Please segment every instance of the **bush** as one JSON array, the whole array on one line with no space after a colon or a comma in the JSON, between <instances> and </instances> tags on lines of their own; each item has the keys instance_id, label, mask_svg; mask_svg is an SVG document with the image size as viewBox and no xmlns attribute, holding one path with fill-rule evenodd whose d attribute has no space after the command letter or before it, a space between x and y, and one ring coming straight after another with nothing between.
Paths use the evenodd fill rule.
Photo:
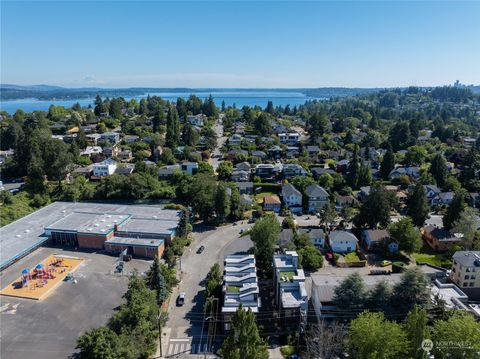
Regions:
<instances>
[{"instance_id":1,"label":"bush","mask_svg":"<svg viewBox=\"0 0 480 359\"><path fill-rule=\"evenodd\" d=\"M32 207L39 208L45 206L48 202L48 197L44 195L36 194L35 194L30 203Z\"/></svg>"},{"instance_id":2,"label":"bush","mask_svg":"<svg viewBox=\"0 0 480 359\"><path fill-rule=\"evenodd\" d=\"M292 345L285 345L280 348L281 354L282 354L284 358L289 358L290 356L296 352L296 348Z\"/></svg>"}]
</instances>

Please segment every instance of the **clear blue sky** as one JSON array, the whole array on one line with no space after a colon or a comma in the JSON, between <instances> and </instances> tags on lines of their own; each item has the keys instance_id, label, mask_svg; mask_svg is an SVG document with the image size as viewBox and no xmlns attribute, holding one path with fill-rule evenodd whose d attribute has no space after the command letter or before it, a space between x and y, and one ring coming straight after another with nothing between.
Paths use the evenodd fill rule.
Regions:
<instances>
[{"instance_id":1,"label":"clear blue sky","mask_svg":"<svg viewBox=\"0 0 480 359\"><path fill-rule=\"evenodd\" d=\"M2 0L1 5L1 82L21 84L52 84L76 87L84 86L120 87L131 86L180 87L287 87L359 86L364 87L451 84L457 79L466 84L480 84L480 1L357 1L263 1L212 1L175 2L155 1L53 1L22 1Z\"/></svg>"}]
</instances>

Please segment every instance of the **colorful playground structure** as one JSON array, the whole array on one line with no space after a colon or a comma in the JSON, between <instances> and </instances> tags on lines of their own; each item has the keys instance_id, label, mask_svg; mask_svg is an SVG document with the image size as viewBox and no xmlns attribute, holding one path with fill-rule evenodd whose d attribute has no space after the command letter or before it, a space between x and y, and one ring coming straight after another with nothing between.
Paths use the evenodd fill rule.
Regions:
<instances>
[{"instance_id":1,"label":"colorful playground structure","mask_svg":"<svg viewBox=\"0 0 480 359\"><path fill-rule=\"evenodd\" d=\"M27 268L23 269L19 278L11 283L0 292L0 295L19 297L40 300L45 296L75 270L81 263L84 259L73 257L68 257L56 255L51 255L42 262L38 264L31 270Z\"/></svg>"}]
</instances>

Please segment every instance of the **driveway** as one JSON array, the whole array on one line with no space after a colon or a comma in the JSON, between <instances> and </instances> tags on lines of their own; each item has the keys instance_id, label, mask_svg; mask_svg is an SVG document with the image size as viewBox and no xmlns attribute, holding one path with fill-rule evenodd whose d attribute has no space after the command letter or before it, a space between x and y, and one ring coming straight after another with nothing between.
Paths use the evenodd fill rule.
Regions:
<instances>
[{"instance_id":1,"label":"driveway","mask_svg":"<svg viewBox=\"0 0 480 359\"><path fill-rule=\"evenodd\" d=\"M192 354L203 352L206 348L206 337L202 330L204 323L203 305L205 301L204 286L206 277L211 267L216 263L223 264L224 256L247 251L253 244L248 236L240 237L239 231L253 226L244 220L244 224L234 225L230 224L216 229L210 228L196 229L193 242L184 253L181 260L181 281L172 294L172 298L169 308L169 320L163 331L162 340L163 357L183 357ZM175 301L179 292L186 292L185 305L177 307ZM202 253L197 255L196 250L202 245L206 248Z\"/></svg>"}]
</instances>

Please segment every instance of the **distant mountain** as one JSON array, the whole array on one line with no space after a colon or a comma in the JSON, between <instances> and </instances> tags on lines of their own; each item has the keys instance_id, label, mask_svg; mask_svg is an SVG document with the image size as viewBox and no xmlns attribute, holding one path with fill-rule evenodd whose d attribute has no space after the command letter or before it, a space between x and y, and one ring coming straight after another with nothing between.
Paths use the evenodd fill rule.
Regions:
<instances>
[{"instance_id":1,"label":"distant mountain","mask_svg":"<svg viewBox=\"0 0 480 359\"><path fill-rule=\"evenodd\" d=\"M65 88L57 86L45 85L42 84L38 85L32 85L26 86L11 84L1 84L0 86L0 90L8 89L8 90L29 91L51 91L68 90Z\"/></svg>"}]
</instances>

